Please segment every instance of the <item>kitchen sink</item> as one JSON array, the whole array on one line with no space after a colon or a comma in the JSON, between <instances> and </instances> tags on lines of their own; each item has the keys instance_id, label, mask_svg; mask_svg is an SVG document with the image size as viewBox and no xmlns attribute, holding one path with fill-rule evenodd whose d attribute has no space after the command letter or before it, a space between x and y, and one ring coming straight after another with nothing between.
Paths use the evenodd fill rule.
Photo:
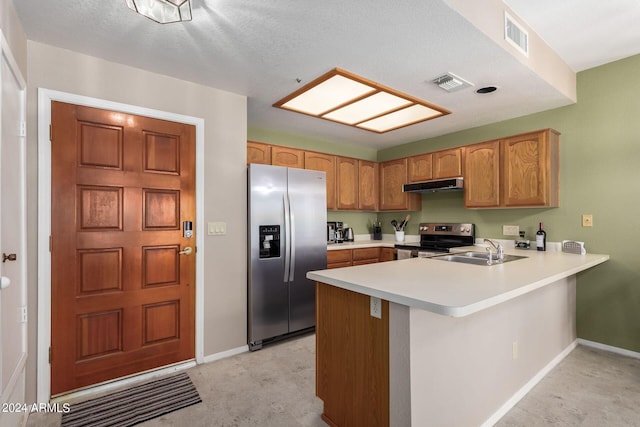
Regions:
<instances>
[{"instance_id":1,"label":"kitchen sink","mask_svg":"<svg viewBox=\"0 0 640 427\"><path fill-rule=\"evenodd\" d=\"M491 262L489 262L489 254L485 252L476 252L470 251L466 252L450 254L434 257L431 259L446 261L488 266L493 265L500 264L526 258L526 256L510 255L505 254L502 260L496 259L496 255L494 253L492 256Z\"/></svg>"}]
</instances>

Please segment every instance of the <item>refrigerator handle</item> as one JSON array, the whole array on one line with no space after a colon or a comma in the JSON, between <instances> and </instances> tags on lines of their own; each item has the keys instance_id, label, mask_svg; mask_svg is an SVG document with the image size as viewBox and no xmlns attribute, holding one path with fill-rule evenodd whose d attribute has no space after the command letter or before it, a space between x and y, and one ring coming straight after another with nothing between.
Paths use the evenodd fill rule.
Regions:
<instances>
[{"instance_id":1,"label":"refrigerator handle","mask_svg":"<svg viewBox=\"0 0 640 427\"><path fill-rule=\"evenodd\" d=\"M290 264L290 256L291 258L290 249L291 234L290 227L290 207L288 195L286 192L283 196L284 224L284 244L284 278L283 280L286 284L289 280Z\"/></svg>"},{"instance_id":2,"label":"refrigerator handle","mask_svg":"<svg viewBox=\"0 0 640 427\"><path fill-rule=\"evenodd\" d=\"M294 281L294 277L296 257L296 240L295 219L294 215L295 209L291 206L291 202L289 202L290 216L290 240L289 238L290 246L290 266L289 270L290 272L289 277L289 281L292 282Z\"/></svg>"}]
</instances>

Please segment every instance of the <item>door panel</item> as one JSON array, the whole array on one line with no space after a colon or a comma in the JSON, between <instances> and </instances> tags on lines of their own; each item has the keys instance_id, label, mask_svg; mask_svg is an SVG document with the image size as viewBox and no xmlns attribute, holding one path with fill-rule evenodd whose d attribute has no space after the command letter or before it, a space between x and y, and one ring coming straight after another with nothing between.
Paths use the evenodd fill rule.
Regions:
<instances>
[{"instance_id":1,"label":"door panel","mask_svg":"<svg viewBox=\"0 0 640 427\"><path fill-rule=\"evenodd\" d=\"M285 228L284 205L287 182L287 168L281 167L267 166L253 163L249 168L249 226L250 252L249 285L248 328L249 342L259 342L265 339L284 334L288 332L288 289L285 277L285 268L286 244L289 237ZM280 257L260 258L260 251L259 228L261 226L278 226L280 230Z\"/></svg>"},{"instance_id":2,"label":"door panel","mask_svg":"<svg viewBox=\"0 0 640 427\"><path fill-rule=\"evenodd\" d=\"M57 394L100 382L194 358L195 300L195 255L179 255L182 248L194 245L195 238L182 238L181 221L195 221L195 131L193 126L98 109L53 102L52 107L52 358L52 394Z\"/></svg>"},{"instance_id":3,"label":"door panel","mask_svg":"<svg viewBox=\"0 0 640 427\"><path fill-rule=\"evenodd\" d=\"M291 202L292 221L296 239L292 242L295 262L294 276L289 286L289 333L311 327L315 325L315 283L306 278L306 272L314 270L325 269L327 260L326 239L326 177L324 173L306 170L289 169L288 189Z\"/></svg>"}]
</instances>

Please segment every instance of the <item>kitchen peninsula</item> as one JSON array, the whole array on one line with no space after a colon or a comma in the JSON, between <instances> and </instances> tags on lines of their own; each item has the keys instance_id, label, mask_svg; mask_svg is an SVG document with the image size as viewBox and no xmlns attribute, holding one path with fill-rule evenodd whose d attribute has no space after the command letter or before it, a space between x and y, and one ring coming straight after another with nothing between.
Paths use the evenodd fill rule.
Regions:
<instances>
[{"instance_id":1,"label":"kitchen peninsula","mask_svg":"<svg viewBox=\"0 0 640 427\"><path fill-rule=\"evenodd\" d=\"M306 276L316 282L317 323L316 327L317 355L316 393L324 402L323 419L333 426L363 425L372 426L455 426L492 425L576 345L575 314L576 274L608 260L608 255L512 250L505 253L527 256L517 261L489 266L473 265L422 258L310 272Z\"/></svg>"}]
</instances>

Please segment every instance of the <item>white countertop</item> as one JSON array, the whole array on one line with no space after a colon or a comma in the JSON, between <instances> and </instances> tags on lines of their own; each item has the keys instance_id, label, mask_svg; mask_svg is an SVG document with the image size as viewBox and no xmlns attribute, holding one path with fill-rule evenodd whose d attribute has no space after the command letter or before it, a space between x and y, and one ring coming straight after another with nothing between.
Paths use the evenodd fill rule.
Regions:
<instances>
[{"instance_id":1,"label":"white countertop","mask_svg":"<svg viewBox=\"0 0 640 427\"><path fill-rule=\"evenodd\" d=\"M396 243L395 240L357 240L353 242L335 243L327 244L327 250L353 249L375 247L391 247L393 248Z\"/></svg>"},{"instance_id":2,"label":"white countertop","mask_svg":"<svg viewBox=\"0 0 640 427\"><path fill-rule=\"evenodd\" d=\"M524 255L528 258L491 266L473 265L426 258L417 258L326 270L307 272L307 278L363 294L369 295L400 304L454 317L463 317L506 301L607 261L609 255L593 254L579 255L560 252L539 252L535 250L506 249L505 254ZM482 251L486 249L477 246L459 249ZM353 248L342 243L339 248ZM357 241L347 245L361 244ZM383 241L373 241L380 245Z\"/></svg>"}]
</instances>

